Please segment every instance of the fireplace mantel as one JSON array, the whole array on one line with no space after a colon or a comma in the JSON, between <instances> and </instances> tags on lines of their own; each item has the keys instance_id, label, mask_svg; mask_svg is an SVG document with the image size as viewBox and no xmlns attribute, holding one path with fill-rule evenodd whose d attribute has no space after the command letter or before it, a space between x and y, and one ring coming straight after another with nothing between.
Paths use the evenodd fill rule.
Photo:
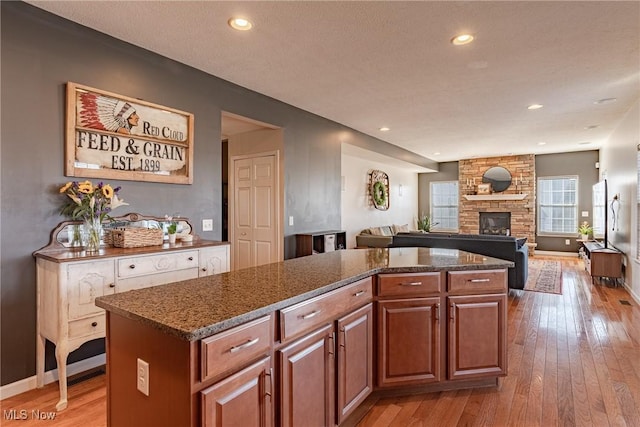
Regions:
<instances>
[{"instance_id":1,"label":"fireplace mantel","mask_svg":"<svg viewBox=\"0 0 640 427\"><path fill-rule=\"evenodd\" d=\"M526 198L529 194L524 193L520 194L499 194L477 195L462 195L467 200L473 201L496 200L522 200Z\"/></svg>"}]
</instances>

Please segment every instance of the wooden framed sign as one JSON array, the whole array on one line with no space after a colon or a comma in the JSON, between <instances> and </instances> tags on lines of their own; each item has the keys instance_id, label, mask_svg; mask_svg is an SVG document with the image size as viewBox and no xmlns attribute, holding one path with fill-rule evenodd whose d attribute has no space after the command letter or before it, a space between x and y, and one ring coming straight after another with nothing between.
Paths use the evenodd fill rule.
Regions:
<instances>
[{"instance_id":1,"label":"wooden framed sign","mask_svg":"<svg viewBox=\"0 0 640 427\"><path fill-rule=\"evenodd\" d=\"M193 114L70 82L68 82L66 97L66 125L65 176L189 184L193 183L193 138L194 118Z\"/></svg>"}]
</instances>

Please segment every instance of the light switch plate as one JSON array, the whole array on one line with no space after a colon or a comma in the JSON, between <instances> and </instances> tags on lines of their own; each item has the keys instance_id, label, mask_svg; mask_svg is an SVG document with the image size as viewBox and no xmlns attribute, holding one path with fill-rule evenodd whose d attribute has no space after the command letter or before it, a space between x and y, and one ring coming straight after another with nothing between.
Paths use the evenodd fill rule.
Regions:
<instances>
[{"instance_id":1,"label":"light switch plate","mask_svg":"<svg viewBox=\"0 0 640 427\"><path fill-rule=\"evenodd\" d=\"M589 212L587 211L581 211L581 215L583 218L588 217L589 217Z\"/></svg>"},{"instance_id":2,"label":"light switch plate","mask_svg":"<svg viewBox=\"0 0 640 427\"><path fill-rule=\"evenodd\" d=\"M203 219L202 222L202 230L205 231L212 231L213 229L213 220L211 219Z\"/></svg>"}]
</instances>

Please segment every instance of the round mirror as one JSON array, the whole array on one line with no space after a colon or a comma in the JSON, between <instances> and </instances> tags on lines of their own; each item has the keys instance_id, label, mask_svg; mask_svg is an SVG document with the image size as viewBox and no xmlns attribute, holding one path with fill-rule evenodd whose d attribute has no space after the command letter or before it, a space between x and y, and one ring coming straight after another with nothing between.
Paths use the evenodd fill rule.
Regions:
<instances>
[{"instance_id":1,"label":"round mirror","mask_svg":"<svg viewBox=\"0 0 640 427\"><path fill-rule=\"evenodd\" d=\"M483 174L482 183L490 183L493 192L501 192L507 189L511 184L511 174L506 168L502 167L491 167Z\"/></svg>"}]
</instances>

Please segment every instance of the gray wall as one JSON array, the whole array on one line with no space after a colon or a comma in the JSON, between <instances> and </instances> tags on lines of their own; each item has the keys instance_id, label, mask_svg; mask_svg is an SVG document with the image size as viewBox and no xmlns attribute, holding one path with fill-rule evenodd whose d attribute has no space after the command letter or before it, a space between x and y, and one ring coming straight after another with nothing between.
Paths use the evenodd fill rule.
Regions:
<instances>
[{"instance_id":1,"label":"gray wall","mask_svg":"<svg viewBox=\"0 0 640 427\"><path fill-rule=\"evenodd\" d=\"M58 212L62 200L56 189L70 179L63 175L64 125L64 83L71 81L191 112L195 115L194 180L192 186L128 181L109 181L123 188L120 194L131 205L120 209L115 214L134 212L161 215L177 212L191 219L197 233L206 239L221 239L221 138L220 119L222 110L248 117L284 128L285 194L284 216L312 218L318 229L340 228L340 177L341 141L352 140L365 146L384 147L394 153L394 147L340 125L168 59L52 15L21 2L1 2L1 174L0 219L1 347L0 384L5 385L35 374L36 293L34 251L47 244L50 231L63 219ZM99 340L85 345L70 356L71 362L103 352L103 342ZM285 258L292 257L295 251L293 234L301 230L285 225ZM201 232L202 218L214 218L214 231ZM53 353L49 345L47 367L53 367Z\"/></svg>"},{"instance_id":2,"label":"gray wall","mask_svg":"<svg viewBox=\"0 0 640 427\"><path fill-rule=\"evenodd\" d=\"M540 155L535 156L536 177L560 176L569 175L578 175L578 217L579 223L585 220L592 224L592 186L599 180L599 172L595 166L599 159L599 151L588 151L556 154ZM579 232L575 230L575 237L550 237L536 236L537 246L536 250L578 252L578 245L576 241ZM589 218L581 218L581 211L589 211ZM569 238L570 246L564 243Z\"/></svg>"},{"instance_id":3,"label":"gray wall","mask_svg":"<svg viewBox=\"0 0 640 427\"><path fill-rule=\"evenodd\" d=\"M459 164L456 160L455 162L444 162L439 164L439 171L435 173L422 173L418 174L418 186L419 190L418 195L418 206L419 210L418 214L421 215L422 213L429 214L430 210L430 183L436 181L457 181L459 177Z\"/></svg>"}]
</instances>

